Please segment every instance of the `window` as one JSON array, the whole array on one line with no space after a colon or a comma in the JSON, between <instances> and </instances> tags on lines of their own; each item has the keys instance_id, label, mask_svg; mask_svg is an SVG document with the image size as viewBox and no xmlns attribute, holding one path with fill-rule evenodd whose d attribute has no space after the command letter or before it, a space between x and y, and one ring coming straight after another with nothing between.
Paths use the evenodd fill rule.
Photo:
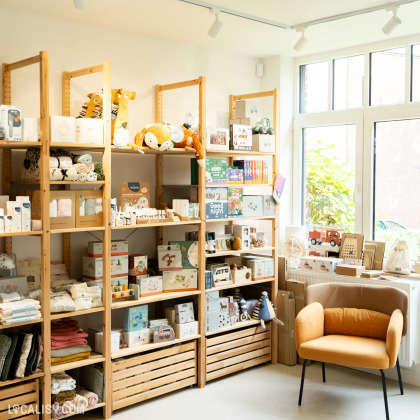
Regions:
<instances>
[{"instance_id":1,"label":"window","mask_svg":"<svg viewBox=\"0 0 420 420\"><path fill-rule=\"evenodd\" d=\"M404 103L405 73L405 55L406 49L402 47L374 53L371 54L371 79L370 106L376 106Z\"/></svg>"},{"instance_id":2,"label":"window","mask_svg":"<svg viewBox=\"0 0 420 420\"><path fill-rule=\"evenodd\" d=\"M411 101L416 102L420 102L420 44L412 45L412 74L411 97Z\"/></svg>"},{"instance_id":3,"label":"window","mask_svg":"<svg viewBox=\"0 0 420 420\"><path fill-rule=\"evenodd\" d=\"M301 66L300 70L301 86L301 91L300 112L304 113L321 112L328 110L328 61Z\"/></svg>"},{"instance_id":4,"label":"window","mask_svg":"<svg viewBox=\"0 0 420 420\"><path fill-rule=\"evenodd\" d=\"M305 218L304 223L308 226L317 225L346 227L350 232L355 230L355 206L353 201L355 185L355 174L356 128L354 124L332 126L303 128L304 170L304 210Z\"/></svg>"},{"instance_id":5,"label":"window","mask_svg":"<svg viewBox=\"0 0 420 420\"><path fill-rule=\"evenodd\" d=\"M362 55L336 59L333 62L333 69L334 73L333 84L334 88L333 105L333 110L340 110L356 108L361 108L363 105L363 93L364 71L364 56Z\"/></svg>"},{"instance_id":6,"label":"window","mask_svg":"<svg viewBox=\"0 0 420 420\"><path fill-rule=\"evenodd\" d=\"M385 241L387 245L387 251L396 238L402 238L408 241L411 259L420 254L420 172L420 119L395 120L375 123L375 163L374 186L374 215L376 222L374 234L375 239Z\"/></svg>"}]
</instances>

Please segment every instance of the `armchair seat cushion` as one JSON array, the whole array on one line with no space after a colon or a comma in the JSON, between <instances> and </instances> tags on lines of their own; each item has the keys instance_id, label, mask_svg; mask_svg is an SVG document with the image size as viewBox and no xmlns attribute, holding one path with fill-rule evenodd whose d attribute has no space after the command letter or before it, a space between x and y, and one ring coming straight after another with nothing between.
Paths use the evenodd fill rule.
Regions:
<instances>
[{"instance_id":1,"label":"armchair seat cushion","mask_svg":"<svg viewBox=\"0 0 420 420\"><path fill-rule=\"evenodd\" d=\"M390 363L385 341L379 339L355 336L339 335L328 335L300 344L298 351L301 358L335 364L359 367L375 369L387 369Z\"/></svg>"}]
</instances>

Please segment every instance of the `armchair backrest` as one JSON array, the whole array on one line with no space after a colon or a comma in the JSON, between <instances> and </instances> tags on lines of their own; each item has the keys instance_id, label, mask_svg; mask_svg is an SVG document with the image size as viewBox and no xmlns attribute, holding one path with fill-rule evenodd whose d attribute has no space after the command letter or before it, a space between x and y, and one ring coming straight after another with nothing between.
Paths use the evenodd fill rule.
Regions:
<instances>
[{"instance_id":1,"label":"armchair backrest","mask_svg":"<svg viewBox=\"0 0 420 420\"><path fill-rule=\"evenodd\" d=\"M351 283L324 283L309 286L305 292L305 305L315 302L319 302L324 308L355 308L372 310L386 314L391 316L395 309L400 309L403 315L404 320L403 331L403 336L406 336L407 328L408 296L406 292L397 288L388 286L366 285Z\"/></svg>"}]
</instances>

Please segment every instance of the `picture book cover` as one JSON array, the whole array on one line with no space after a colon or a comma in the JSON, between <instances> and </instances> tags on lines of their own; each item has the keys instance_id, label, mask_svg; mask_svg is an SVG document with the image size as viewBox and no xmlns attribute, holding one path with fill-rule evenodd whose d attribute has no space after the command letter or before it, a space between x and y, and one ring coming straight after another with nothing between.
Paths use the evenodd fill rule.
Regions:
<instances>
[{"instance_id":1,"label":"picture book cover","mask_svg":"<svg viewBox=\"0 0 420 420\"><path fill-rule=\"evenodd\" d=\"M198 241L169 241L169 245L173 245L175 244L179 245L181 249L182 263L182 269L198 269Z\"/></svg>"},{"instance_id":2,"label":"picture book cover","mask_svg":"<svg viewBox=\"0 0 420 420\"><path fill-rule=\"evenodd\" d=\"M206 196L205 200L206 208L206 219L220 219L227 218L228 208L228 193L227 188L206 188Z\"/></svg>"},{"instance_id":3,"label":"picture book cover","mask_svg":"<svg viewBox=\"0 0 420 420\"><path fill-rule=\"evenodd\" d=\"M243 184L244 182L244 173L243 169L240 169L236 167L228 166L226 169L226 176L227 180L226 183L229 184Z\"/></svg>"},{"instance_id":4,"label":"picture book cover","mask_svg":"<svg viewBox=\"0 0 420 420\"><path fill-rule=\"evenodd\" d=\"M137 331L148 327L148 305L141 305L133 307L124 309L124 319L123 323L125 331Z\"/></svg>"},{"instance_id":5,"label":"picture book cover","mask_svg":"<svg viewBox=\"0 0 420 420\"><path fill-rule=\"evenodd\" d=\"M243 187L228 187L228 217L243 217Z\"/></svg>"},{"instance_id":6,"label":"picture book cover","mask_svg":"<svg viewBox=\"0 0 420 420\"><path fill-rule=\"evenodd\" d=\"M206 185L222 185L226 184L226 158L206 158Z\"/></svg>"}]
</instances>

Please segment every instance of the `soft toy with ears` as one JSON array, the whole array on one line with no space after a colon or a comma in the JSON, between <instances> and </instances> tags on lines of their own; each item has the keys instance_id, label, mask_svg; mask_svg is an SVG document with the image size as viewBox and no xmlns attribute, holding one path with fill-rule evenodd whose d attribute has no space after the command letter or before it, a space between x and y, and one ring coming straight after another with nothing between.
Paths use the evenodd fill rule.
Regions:
<instances>
[{"instance_id":1,"label":"soft toy with ears","mask_svg":"<svg viewBox=\"0 0 420 420\"><path fill-rule=\"evenodd\" d=\"M89 93L88 95L89 101L84 103L82 109L77 118L94 118L98 119L102 118L103 104L103 100L102 96L96 93Z\"/></svg>"},{"instance_id":2,"label":"soft toy with ears","mask_svg":"<svg viewBox=\"0 0 420 420\"><path fill-rule=\"evenodd\" d=\"M122 89L114 90L113 88L112 93L112 102L113 112L115 107L117 107L117 111L116 118L112 118L111 123L111 143L120 146L124 146L130 143L128 125L128 104L129 100L134 100L136 97L136 92L129 91Z\"/></svg>"},{"instance_id":3,"label":"soft toy with ears","mask_svg":"<svg viewBox=\"0 0 420 420\"><path fill-rule=\"evenodd\" d=\"M134 148L140 151L139 147L145 146L155 150L162 151L171 150L174 145L172 138L172 133L168 126L164 124L150 124L137 133L135 137L135 145L130 145Z\"/></svg>"},{"instance_id":4,"label":"soft toy with ears","mask_svg":"<svg viewBox=\"0 0 420 420\"><path fill-rule=\"evenodd\" d=\"M198 138L190 128L190 127L187 123L180 127L183 131L183 137L181 141L177 142L174 139L174 146L177 148L184 148L187 150L191 150L195 152L196 159L198 164L202 167L204 167L204 155L202 146L200 141Z\"/></svg>"}]
</instances>

